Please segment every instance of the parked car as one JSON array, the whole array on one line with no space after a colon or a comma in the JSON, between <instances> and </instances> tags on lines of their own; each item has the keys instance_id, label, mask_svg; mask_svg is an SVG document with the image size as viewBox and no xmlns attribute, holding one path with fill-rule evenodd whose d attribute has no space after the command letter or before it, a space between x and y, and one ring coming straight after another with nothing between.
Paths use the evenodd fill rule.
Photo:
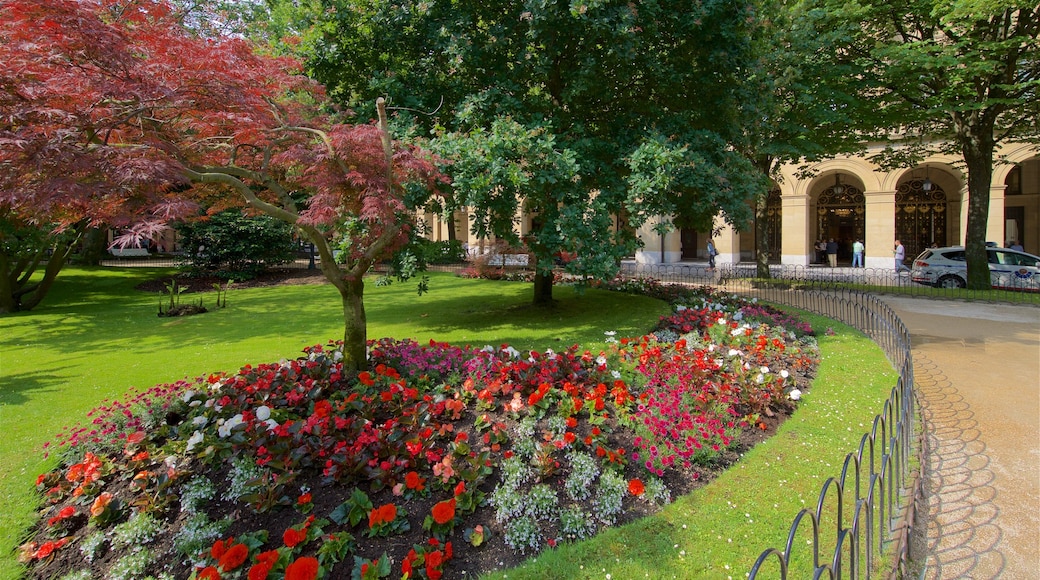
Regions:
<instances>
[{"instance_id":1,"label":"parked car","mask_svg":"<svg viewBox=\"0 0 1040 580\"><path fill-rule=\"evenodd\" d=\"M967 278L967 270L964 246L947 247L927 249L915 258L911 272L911 279L915 282L926 285L945 288L965 288ZM1023 252L1006 248L987 247L987 252L992 284L994 288L1013 290L1040 291L1040 257Z\"/></svg>"}]
</instances>

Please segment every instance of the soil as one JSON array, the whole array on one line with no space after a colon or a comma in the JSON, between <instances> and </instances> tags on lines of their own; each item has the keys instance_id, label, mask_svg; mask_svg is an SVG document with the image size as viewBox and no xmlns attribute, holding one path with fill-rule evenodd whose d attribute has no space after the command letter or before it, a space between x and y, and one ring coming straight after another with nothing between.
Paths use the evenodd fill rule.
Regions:
<instances>
[{"instance_id":1,"label":"soil","mask_svg":"<svg viewBox=\"0 0 1040 580\"><path fill-rule=\"evenodd\" d=\"M271 269L250 280L234 280L231 285L231 289L255 288L285 285L316 284L327 283L327 280L320 270L314 270L298 268ZM172 277L158 278L138 285L136 289L141 291L161 293L167 292L168 285L175 281L179 288L184 288L183 293L211 292L217 284L222 285L227 284L225 280L211 276L194 276L178 275Z\"/></svg>"}]
</instances>

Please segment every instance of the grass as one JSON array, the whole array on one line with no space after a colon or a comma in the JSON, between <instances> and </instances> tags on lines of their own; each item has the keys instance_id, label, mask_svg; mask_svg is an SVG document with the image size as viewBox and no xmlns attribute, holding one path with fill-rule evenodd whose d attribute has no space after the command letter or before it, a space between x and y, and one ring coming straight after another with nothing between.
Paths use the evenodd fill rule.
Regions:
<instances>
[{"instance_id":1,"label":"grass","mask_svg":"<svg viewBox=\"0 0 1040 580\"><path fill-rule=\"evenodd\" d=\"M60 277L51 299L36 311L0 318L0 422L6 433L0 444L0 578L18 578L21 569L10 554L33 515L34 497L29 491L36 475L50 467L36 451L64 425L77 422L104 398L118 398L129 389L296 355L302 347L341 336L339 297L328 285L230 291L229 308L200 316L170 320L156 317L158 296L133 292L134 285L163 272L152 270L71 269ZM714 484L680 500L660 514L582 543L551 551L526 566L501 574L510 578L633 577L741 577L765 547L782 547L792 517L802 506L813 505L824 478L838 474L845 453L853 449L895 381L895 375L878 348L854 330L824 319L812 318L814 328L834 327L836 335L819 337L824 357L817 382L797 413L773 439L757 447ZM572 288L556 289L561 305L549 312L527 307L530 284L473 281L433 274L431 295L418 298L410 284L379 288L370 285L366 297L371 337L389 336L477 344L511 344L519 348L542 348L579 343L598 350L605 330L616 330L620 336L642 334L667 308L657 301L599 291L576 297Z\"/></svg>"},{"instance_id":2,"label":"grass","mask_svg":"<svg viewBox=\"0 0 1040 580\"><path fill-rule=\"evenodd\" d=\"M0 317L0 423L4 432L0 446L0 579L19 578L20 568L11 554L36 510L31 489L37 475L53 465L42 458L41 447L65 425L81 422L88 411L105 399L118 399L128 390L253 364L298 356L302 348L342 337L342 317L338 293L328 285L298 286L230 291L227 308L198 316L170 319L157 317L159 296L134 290L135 285L170 271L142 269L69 269L62 273L47 300L35 311ZM659 301L595 290L579 296L570 287L556 288L557 307L549 311L528 307L530 284L464 280L451 275L433 273L430 293L418 298L412 284L365 288L370 337L434 339L461 344L509 343L517 348L542 348L579 343L599 350L606 330L616 330L620 336L641 335L669 308Z\"/></svg>"}]
</instances>

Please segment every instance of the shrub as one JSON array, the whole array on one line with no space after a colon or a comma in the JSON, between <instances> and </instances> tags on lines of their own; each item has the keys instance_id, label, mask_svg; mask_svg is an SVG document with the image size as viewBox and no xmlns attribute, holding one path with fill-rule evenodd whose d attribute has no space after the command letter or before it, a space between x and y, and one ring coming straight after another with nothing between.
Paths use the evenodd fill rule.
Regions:
<instances>
[{"instance_id":1,"label":"shrub","mask_svg":"<svg viewBox=\"0 0 1040 580\"><path fill-rule=\"evenodd\" d=\"M252 279L268 268L294 260L297 245L294 240L292 227L286 223L269 216L250 217L236 210L229 210L214 214L198 221L181 223L176 228L181 238L181 244L185 249L182 267L186 267L191 275L213 275L223 279Z\"/></svg>"}]
</instances>

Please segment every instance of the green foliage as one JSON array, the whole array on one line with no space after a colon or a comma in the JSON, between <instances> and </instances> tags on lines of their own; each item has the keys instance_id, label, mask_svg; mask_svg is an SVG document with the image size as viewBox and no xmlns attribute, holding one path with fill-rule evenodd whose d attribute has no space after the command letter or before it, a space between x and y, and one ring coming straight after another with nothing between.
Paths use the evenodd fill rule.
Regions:
<instances>
[{"instance_id":1,"label":"green foliage","mask_svg":"<svg viewBox=\"0 0 1040 580\"><path fill-rule=\"evenodd\" d=\"M215 275L224 279L251 279L269 267L288 262L294 258L296 250L292 226L281 220L265 215L250 217L237 210L227 210L196 221L177 224L177 230L181 238L181 244L185 249L184 264L193 275Z\"/></svg>"}]
</instances>

